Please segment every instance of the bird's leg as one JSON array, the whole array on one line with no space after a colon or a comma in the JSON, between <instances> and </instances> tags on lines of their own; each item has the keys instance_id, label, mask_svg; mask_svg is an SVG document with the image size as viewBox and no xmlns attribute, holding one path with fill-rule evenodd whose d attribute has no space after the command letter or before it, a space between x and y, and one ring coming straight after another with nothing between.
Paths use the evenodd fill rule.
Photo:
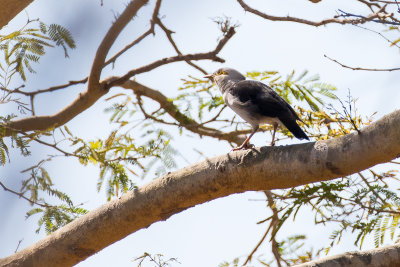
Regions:
<instances>
[{"instance_id":1,"label":"bird's leg","mask_svg":"<svg viewBox=\"0 0 400 267\"><path fill-rule=\"evenodd\" d=\"M277 123L274 123L273 126L274 127L272 136L272 140L270 145L273 146L275 146L275 135L278 125Z\"/></svg>"},{"instance_id":2,"label":"bird's leg","mask_svg":"<svg viewBox=\"0 0 400 267\"><path fill-rule=\"evenodd\" d=\"M246 139L243 143L243 144L238 147L235 148L231 151L235 151L244 149L248 149L252 147L253 147L253 145L249 145L249 142L253 135L257 132L258 128L258 125L257 127L253 127L254 130L253 131Z\"/></svg>"}]
</instances>

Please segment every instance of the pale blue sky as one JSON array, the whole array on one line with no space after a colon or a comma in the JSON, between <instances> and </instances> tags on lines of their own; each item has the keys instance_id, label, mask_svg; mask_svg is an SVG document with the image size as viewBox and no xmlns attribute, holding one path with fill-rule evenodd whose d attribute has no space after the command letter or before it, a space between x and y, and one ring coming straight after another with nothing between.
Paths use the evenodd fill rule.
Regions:
<instances>
[{"instance_id":1,"label":"pale blue sky","mask_svg":"<svg viewBox=\"0 0 400 267\"><path fill-rule=\"evenodd\" d=\"M389 48L387 42L375 34L352 26L331 25L318 28L286 22L281 23L266 21L243 11L235 0L172 1L164 0L161 9L165 25L176 32L174 38L184 53L205 52L214 49L219 33L211 18L224 15L232 17L241 24L236 34L223 50L221 56L226 59L226 66L235 68L242 72L257 70L276 70L285 75L294 70L300 72L306 69L312 74L319 74L322 81L336 85L340 97L346 96L348 87L358 102L357 106L360 113L367 115L377 111L376 119L398 108L400 93L397 83L399 73L393 72L370 73L344 69L324 58L324 54L350 65L383 68L398 67L399 52L397 48ZM263 194L251 192L220 199L192 208L172 217L165 222L158 222L146 229L141 230L112 245L77 266L136 266L129 261L144 252L161 253L168 257L176 257L185 266L216 266L224 260L231 261L234 257L247 255L256 244L267 226L254 224L267 217L265 203L261 201L249 201L249 199L263 199ZM37 74L29 76L28 89L34 90L83 78L89 73L92 60L97 48L113 19L113 11L121 12L124 1L104 0L104 6L100 7L100 0L84 1L75 0L63 1L36 0L27 9L30 18L38 18L47 23L58 23L70 29L77 43L77 49L71 51L69 59L64 59L62 49L50 50L36 67ZM24 216L29 207L27 203L4 191L0 191L0 209L3 215L0 221L0 258L12 254L21 238L23 249L43 238L45 234L35 234L36 224L35 218L25 220ZM98 169L91 167L82 167L73 159L59 159L46 166L57 185L73 197L75 203L84 202L86 208L93 209L105 202L105 194L96 192ZM358 9L345 0L326 0L317 5L304 1L293 0L279 1L254 1L248 1L248 4L277 15L293 15L316 20L331 16L339 9L357 13ZM157 30L157 35L146 40L117 61L114 69L107 68L101 77L124 74L128 70L160 58L175 54L161 32ZM181 83L180 79L190 74L201 77L201 73L183 63L175 63L135 77L139 82L159 90L169 96L175 96ZM68 127L80 136L93 139L107 136L111 129L108 123L108 115L102 111L110 105L101 98L95 105L68 123ZM207 138L200 139L191 133L175 137L173 143L187 161L194 163L203 159L191 149L201 145L202 152L209 157L229 152L230 148L227 143ZM48 154L55 152L33 145L33 157L21 159L16 151L11 154L11 163L1 169L1 178L4 183L13 188L19 188L21 177L20 170ZM313 247L326 246L330 228L314 227L309 213L305 211L294 223L286 227L282 233L307 234ZM72 101L84 87L76 86L67 90L41 96L36 100L37 114L52 114ZM148 28L153 3L144 8L116 42L109 54L112 55ZM8 27L2 28L2 35L23 25L28 17L23 11ZM257 146L268 145L270 135L258 133L253 140ZM345 238L340 248L334 248L333 253L356 248L352 247L353 239ZM211 72L222 65L205 61L198 64ZM179 167L187 166L187 162L178 156ZM259 251L270 254L270 250L265 247ZM227 116L233 115L232 111L226 111ZM113 88L111 93L120 91ZM136 182L143 184L149 180Z\"/></svg>"}]
</instances>

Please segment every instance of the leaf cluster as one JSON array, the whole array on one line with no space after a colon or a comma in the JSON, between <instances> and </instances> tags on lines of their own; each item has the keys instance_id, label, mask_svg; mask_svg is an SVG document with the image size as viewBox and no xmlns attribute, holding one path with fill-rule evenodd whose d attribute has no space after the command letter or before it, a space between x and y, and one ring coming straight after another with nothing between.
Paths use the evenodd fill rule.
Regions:
<instances>
[{"instance_id":1,"label":"leaf cluster","mask_svg":"<svg viewBox=\"0 0 400 267\"><path fill-rule=\"evenodd\" d=\"M19 194L26 196L29 200L32 206L40 206L34 208L27 212L26 217L27 218L40 213L40 217L38 221L38 227L36 231L38 233L44 225L46 233L49 234L62 227L81 215L86 214L88 211L80 207L75 206L69 196L65 193L57 189L56 189L48 172L42 167L43 161L36 165L24 171L26 172L30 172L30 177L22 182L22 185ZM40 196L43 192L49 197L53 198L62 203L58 205L50 205L47 200Z\"/></svg>"},{"instance_id":2,"label":"leaf cluster","mask_svg":"<svg viewBox=\"0 0 400 267\"><path fill-rule=\"evenodd\" d=\"M346 232L351 232L356 236L354 244L361 248L365 239L369 234L373 234L376 247L384 243L386 234L389 233L390 239L396 242L400 241L400 234L398 231L400 211L399 210L400 199L395 191L391 189L399 181L397 177L397 171L392 170L380 173L378 173L373 170L368 170L361 173L348 177L341 178L333 181L316 183L285 190L276 191L273 195L279 211L280 217L279 223L274 235L276 235L289 218L295 220L301 209L307 207L311 209L314 214L314 223L324 225L331 224L337 227L330 236L331 241L324 251L329 252L330 248L340 243L342 235Z\"/></svg>"},{"instance_id":3,"label":"leaf cluster","mask_svg":"<svg viewBox=\"0 0 400 267\"><path fill-rule=\"evenodd\" d=\"M314 258L319 256L322 250L322 249L315 252L314 253L313 249L308 250L304 250L305 240L308 238L304 235L293 235L285 238L281 241L277 243L277 248L281 257L281 259L287 266L291 266L299 264L308 262ZM265 266L272 267L276 261L275 259L271 259L270 255L260 254L256 259L256 263L260 266ZM225 261L219 264L218 267L229 267L246 266L250 267L256 265L242 265L241 261L243 261L245 257L236 257L232 262Z\"/></svg>"},{"instance_id":4,"label":"leaf cluster","mask_svg":"<svg viewBox=\"0 0 400 267\"><path fill-rule=\"evenodd\" d=\"M86 141L78 137L73 136L67 127L64 127L70 136L68 140L74 148L73 155L76 156L81 164L86 165L90 163L99 166L100 173L97 185L97 190L100 191L104 183L107 185L106 192L108 200L119 195L135 188L135 184L128 175L139 176L138 170L145 174L156 161L161 161L166 168L171 168L176 165L170 155L175 151L169 146L170 136L164 131L161 128L153 131L148 130L145 134L148 140L141 145L137 144L136 138L125 132L121 133L122 128L112 131L108 137L104 140L99 139L91 141ZM149 162L147 165L143 162Z\"/></svg>"},{"instance_id":5,"label":"leaf cluster","mask_svg":"<svg viewBox=\"0 0 400 267\"><path fill-rule=\"evenodd\" d=\"M164 255L162 254L155 254L153 255L146 252L144 254L132 260L133 262L137 262L138 263L137 267L141 267L147 262L151 263L153 267L164 267L173 266L170 264L174 263L176 263L180 264L178 260L175 258L164 259Z\"/></svg>"},{"instance_id":6,"label":"leaf cluster","mask_svg":"<svg viewBox=\"0 0 400 267\"><path fill-rule=\"evenodd\" d=\"M32 153L29 150L29 140L21 136L16 133L15 132L11 134L10 138L7 138L10 143L8 146L6 143L6 139L4 138L5 134L7 128L5 126L8 122L14 118L15 118L15 115L11 114L4 117L0 115L0 165L4 165L7 163L7 159L10 160L9 157L9 145L10 147L19 149L22 156L28 156Z\"/></svg>"},{"instance_id":7,"label":"leaf cluster","mask_svg":"<svg viewBox=\"0 0 400 267\"><path fill-rule=\"evenodd\" d=\"M63 48L65 57L68 57L68 49L72 49L76 47L75 43L70 32L65 28L56 24L47 25L44 23L37 20L29 20L22 28L9 34L4 35L0 35L0 51L3 55L3 60L0 64L0 78L2 79L0 82L0 86L7 88L9 85L13 76L18 73L23 81L26 81L26 70L32 73L36 73L31 63L37 63L45 53L45 48L48 47L60 46Z\"/></svg>"}]
</instances>

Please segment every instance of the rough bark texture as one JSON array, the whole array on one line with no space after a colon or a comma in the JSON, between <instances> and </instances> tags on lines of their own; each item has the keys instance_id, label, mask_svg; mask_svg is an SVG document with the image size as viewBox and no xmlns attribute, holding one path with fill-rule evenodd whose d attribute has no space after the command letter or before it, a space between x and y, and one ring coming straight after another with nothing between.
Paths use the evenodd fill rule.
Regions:
<instances>
[{"instance_id":1,"label":"rough bark texture","mask_svg":"<svg viewBox=\"0 0 400 267\"><path fill-rule=\"evenodd\" d=\"M349 252L339 255L324 258L324 259L314 261L294 266L297 267L358 267L396 267L400 266L400 244L389 246L371 250L362 252Z\"/></svg>"},{"instance_id":2,"label":"rough bark texture","mask_svg":"<svg viewBox=\"0 0 400 267\"><path fill-rule=\"evenodd\" d=\"M4 27L6 25L19 13L24 9L31 3L34 1L32 0L1 0L0 3L0 29Z\"/></svg>"},{"instance_id":3,"label":"rough bark texture","mask_svg":"<svg viewBox=\"0 0 400 267\"><path fill-rule=\"evenodd\" d=\"M108 203L71 223L30 247L6 258L0 260L0 266L70 266L79 262L109 245L140 229L146 228L155 222L164 220L188 208L214 199L241 192L285 188L341 177L391 160L400 156L400 111L397 111L362 129L361 134L354 133L335 139L288 146L264 147L243 151L233 152L209 159L168 174L151 182L139 189L128 193L119 198Z\"/></svg>"}]
</instances>

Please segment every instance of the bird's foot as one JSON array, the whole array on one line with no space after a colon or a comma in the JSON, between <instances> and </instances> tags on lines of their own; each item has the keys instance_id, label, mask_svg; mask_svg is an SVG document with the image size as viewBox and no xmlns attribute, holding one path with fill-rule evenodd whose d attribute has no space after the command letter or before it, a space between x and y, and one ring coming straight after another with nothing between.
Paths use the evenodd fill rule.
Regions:
<instances>
[{"instance_id":1,"label":"bird's foot","mask_svg":"<svg viewBox=\"0 0 400 267\"><path fill-rule=\"evenodd\" d=\"M270 144L270 146L275 146L275 141L272 141Z\"/></svg>"},{"instance_id":2,"label":"bird's foot","mask_svg":"<svg viewBox=\"0 0 400 267\"><path fill-rule=\"evenodd\" d=\"M248 143L244 145L242 145L240 146L232 149L232 151L244 150L253 148L255 146L252 144Z\"/></svg>"}]
</instances>

